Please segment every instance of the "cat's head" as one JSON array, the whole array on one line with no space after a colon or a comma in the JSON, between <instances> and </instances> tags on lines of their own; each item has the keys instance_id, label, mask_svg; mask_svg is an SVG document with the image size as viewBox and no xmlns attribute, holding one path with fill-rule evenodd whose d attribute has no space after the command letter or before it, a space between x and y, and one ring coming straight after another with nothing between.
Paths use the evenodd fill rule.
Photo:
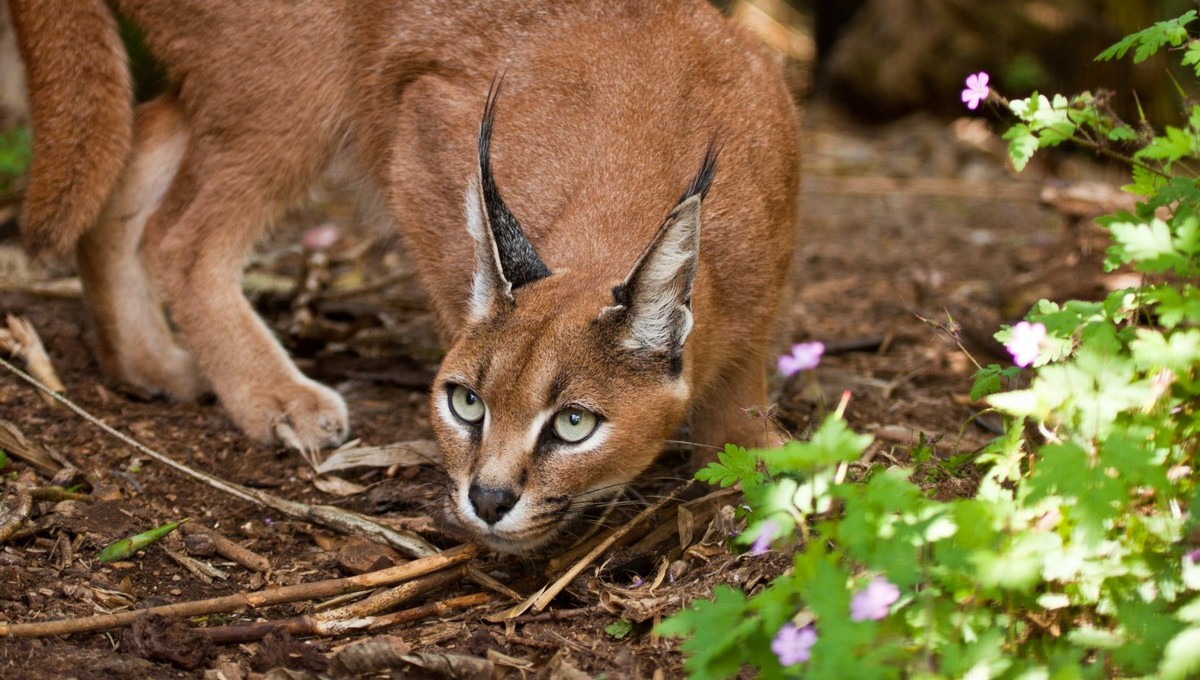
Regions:
<instances>
[{"instance_id":1,"label":"cat's head","mask_svg":"<svg viewBox=\"0 0 1200 680\"><path fill-rule=\"evenodd\" d=\"M554 273L547 267L501 198L490 167L489 150L495 102L493 92L486 107L478 138L478 171L467 192L467 226L476 248L466 321L444 359L431 393L431 419L450 482L448 502L450 518L481 544L505 553L532 552L558 536L582 510L611 496L647 468L687 414L690 398L684 363L684 345L692 328L691 295L697 267L701 203L715 172L715 152L710 147L700 171L637 261L625 272L612 272L616 287L569 272Z\"/></svg>"}]
</instances>

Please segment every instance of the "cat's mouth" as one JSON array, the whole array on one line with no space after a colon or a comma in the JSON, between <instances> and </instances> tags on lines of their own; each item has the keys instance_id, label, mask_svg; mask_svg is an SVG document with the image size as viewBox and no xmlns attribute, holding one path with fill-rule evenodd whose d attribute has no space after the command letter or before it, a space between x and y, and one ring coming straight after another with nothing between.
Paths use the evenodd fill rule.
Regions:
<instances>
[{"instance_id":1,"label":"cat's mouth","mask_svg":"<svg viewBox=\"0 0 1200 680\"><path fill-rule=\"evenodd\" d=\"M477 526L478 521L465 520L452 508L444 514L442 532L451 537L471 542L498 553L515 555L530 556L546 552L568 533L563 530L572 524L572 518L565 516L556 521L541 525L508 528L484 527Z\"/></svg>"},{"instance_id":2,"label":"cat's mouth","mask_svg":"<svg viewBox=\"0 0 1200 680\"><path fill-rule=\"evenodd\" d=\"M611 508L610 502L618 499L624 487L619 485L585 493L573 498L567 496L547 497L531 503L526 509L514 508L514 515L493 524L485 523L475 515L468 504L448 498L442 518L442 532L450 537L471 542L501 554L519 555L528 557L559 552L591 537L608 523L606 519ZM454 499L460 498L462 494L455 494Z\"/></svg>"}]
</instances>

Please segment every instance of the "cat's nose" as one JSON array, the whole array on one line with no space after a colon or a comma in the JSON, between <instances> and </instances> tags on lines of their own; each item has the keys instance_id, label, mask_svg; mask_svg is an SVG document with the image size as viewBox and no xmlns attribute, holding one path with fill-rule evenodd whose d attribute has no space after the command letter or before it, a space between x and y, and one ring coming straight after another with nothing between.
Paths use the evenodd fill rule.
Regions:
<instances>
[{"instance_id":1,"label":"cat's nose","mask_svg":"<svg viewBox=\"0 0 1200 680\"><path fill-rule=\"evenodd\" d=\"M489 525L499 522L516 504L521 497L510 488L490 488L472 484L468 493L468 498L477 516Z\"/></svg>"}]
</instances>

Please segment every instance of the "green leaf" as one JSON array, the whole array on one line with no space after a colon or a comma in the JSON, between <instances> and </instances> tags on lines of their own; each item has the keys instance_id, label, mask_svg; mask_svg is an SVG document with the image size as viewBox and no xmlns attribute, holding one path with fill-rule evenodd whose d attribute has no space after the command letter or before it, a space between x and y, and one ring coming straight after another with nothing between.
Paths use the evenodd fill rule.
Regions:
<instances>
[{"instance_id":1,"label":"green leaf","mask_svg":"<svg viewBox=\"0 0 1200 680\"><path fill-rule=\"evenodd\" d=\"M1194 677L1200 672L1200 627L1192 627L1182 631L1167 643L1159 669L1159 677L1168 680L1182 679Z\"/></svg>"},{"instance_id":2,"label":"green leaf","mask_svg":"<svg viewBox=\"0 0 1200 680\"><path fill-rule=\"evenodd\" d=\"M1167 368L1179 374L1186 374L1194 367L1200 365L1200 330L1195 329L1181 330L1171 333L1169 337L1159 331L1146 328L1140 328L1136 330L1137 337L1130 345L1135 365L1141 370L1147 371L1160 368Z\"/></svg>"},{"instance_id":3,"label":"green leaf","mask_svg":"<svg viewBox=\"0 0 1200 680\"><path fill-rule=\"evenodd\" d=\"M663 621L656 627L655 634L670 637L688 637L681 646L687 657L684 666L695 678L724 678L734 675L741 667L746 650L739 645L757 626L757 619L746 616L747 606L745 596L741 591L722 585L714 588L712 601L696 601L690 609L683 610Z\"/></svg>"},{"instance_id":4,"label":"green leaf","mask_svg":"<svg viewBox=\"0 0 1200 680\"><path fill-rule=\"evenodd\" d=\"M1165 611L1165 603L1161 600L1145 602L1139 597L1126 598L1118 605L1117 616L1129 637L1125 644L1111 652L1119 670L1123 670L1125 675L1143 674L1154 670L1163 656L1165 640L1172 640L1183 629L1183 625Z\"/></svg>"},{"instance_id":5,"label":"green leaf","mask_svg":"<svg viewBox=\"0 0 1200 680\"><path fill-rule=\"evenodd\" d=\"M1187 47L1184 55L1181 60L1181 64L1186 66L1190 65L1194 67L1197 75L1200 76L1200 42L1192 41Z\"/></svg>"},{"instance_id":6,"label":"green leaf","mask_svg":"<svg viewBox=\"0 0 1200 680\"><path fill-rule=\"evenodd\" d=\"M969 395L972 400L977 401L989 395L1000 392L1003 388L1003 379L1014 381L1020 374L1019 367L1011 366L1002 368L997 364L990 364L976 372L973 379L973 385Z\"/></svg>"},{"instance_id":7,"label":"green leaf","mask_svg":"<svg viewBox=\"0 0 1200 680\"><path fill-rule=\"evenodd\" d=\"M1083 648L1094 649L1114 649L1118 648L1127 642L1127 636L1119 631L1102 630L1085 624L1068 632L1067 638L1071 643Z\"/></svg>"},{"instance_id":8,"label":"green leaf","mask_svg":"<svg viewBox=\"0 0 1200 680\"><path fill-rule=\"evenodd\" d=\"M127 558L163 538L188 520L186 517L185 519L159 526L146 532L140 533L120 540L102 549L97 555L98 562L109 563Z\"/></svg>"},{"instance_id":9,"label":"green leaf","mask_svg":"<svg viewBox=\"0 0 1200 680\"><path fill-rule=\"evenodd\" d=\"M850 430L843 419L831 414L814 433L810 441L790 441L781 449L755 452L767 465L771 473L792 472L808 472L842 462L850 462L859 458L873 439L870 435L859 435Z\"/></svg>"},{"instance_id":10,"label":"green leaf","mask_svg":"<svg viewBox=\"0 0 1200 680\"><path fill-rule=\"evenodd\" d=\"M1115 126L1108 131L1106 135L1110 141L1119 142L1132 142L1137 140L1137 133L1133 128L1127 125L1121 124Z\"/></svg>"},{"instance_id":11,"label":"green leaf","mask_svg":"<svg viewBox=\"0 0 1200 680\"><path fill-rule=\"evenodd\" d=\"M1125 37L1099 54L1095 59L1106 61L1115 58L1123 58L1129 50L1136 47L1134 62L1139 63L1155 53L1162 47L1168 45L1176 48L1188 38L1185 26L1196 18L1197 13L1194 9L1173 20L1161 21L1148 28Z\"/></svg>"},{"instance_id":12,"label":"green leaf","mask_svg":"<svg viewBox=\"0 0 1200 680\"><path fill-rule=\"evenodd\" d=\"M1132 183L1121 188L1125 191L1137 195L1147 197L1151 196L1167 181L1163 176L1139 164L1133 166L1131 170L1132 179Z\"/></svg>"},{"instance_id":13,"label":"green leaf","mask_svg":"<svg viewBox=\"0 0 1200 680\"><path fill-rule=\"evenodd\" d=\"M633 629L633 622L622 618L617 620L605 627L605 632L610 636L618 640L622 640L629 636Z\"/></svg>"},{"instance_id":14,"label":"green leaf","mask_svg":"<svg viewBox=\"0 0 1200 680\"><path fill-rule=\"evenodd\" d=\"M1187 283L1181 290L1167 285L1152 288L1143 295L1147 301L1155 305L1159 323L1166 328L1170 329L1185 323L1195 324L1200 323L1200 288Z\"/></svg>"},{"instance_id":15,"label":"green leaf","mask_svg":"<svg viewBox=\"0 0 1200 680\"><path fill-rule=\"evenodd\" d=\"M746 449L728 443L723 451L719 453L717 462L711 463L696 472L695 478L699 481L711 484L719 484L723 489L739 482L750 482L754 484L761 484L764 480L764 476L757 468L757 457L749 453Z\"/></svg>"},{"instance_id":16,"label":"green leaf","mask_svg":"<svg viewBox=\"0 0 1200 680\"><path fill-rule=\"evenodd\" d=\"M1039 147L1038 139L1026 124L1015 124L1002 137L1009 142L1009 156L1014 167L1018 172L1023 171L1034 154Z\"/></svg>"},{"instance_id":17,"label":"green leaf","mask_svg":"<svg viewBox=\"0 0 1200 680\"><path fill-rule=\"evenodd\" d=\"M1131 223L1121 222L1112 224L1108 227L1118 247L1124 251L1124 261L1137 261L1140 269L1156 273L1167 271L1178 266L1186 264L1186 261L1176 249L1173 242L1170 227L1162 219L1156 218L1148 223Z\"/></svg>"},{"instance_id":18,"label":"green leaf","mask_svg":"<svg viewBox=\"0 0 1200 680\"><path fill-rule=\"evenodd\" d=\"M1168 164L1193 154L1194 138L1184 130L1168 125L1165 129L1165 135L1154 137L1150 142L1134 156L1139 160L1150 159L1162 161Z\"/></svg>"}]
</instances>

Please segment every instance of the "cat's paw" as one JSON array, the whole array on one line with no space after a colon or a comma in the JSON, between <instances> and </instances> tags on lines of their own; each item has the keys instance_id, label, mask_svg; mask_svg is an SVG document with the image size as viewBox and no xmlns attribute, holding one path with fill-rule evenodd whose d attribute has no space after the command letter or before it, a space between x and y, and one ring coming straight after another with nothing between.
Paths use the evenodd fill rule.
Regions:
<instances>
[{"instance_id":1,"label":"cat's paw","mask_svg":"<svg viewBox=\"0 0 1200 680\"><path fill-rule=\"evenodd\" d=\"M321 449L339 445L346 439L349 429L347 408L344 400L336 391L302 377L298 380L257 390L225 401L224 405L234 420L247 435L264 443L281 444L297 450L311 460L313 454Z\"/></svg>"}]
</instances>

